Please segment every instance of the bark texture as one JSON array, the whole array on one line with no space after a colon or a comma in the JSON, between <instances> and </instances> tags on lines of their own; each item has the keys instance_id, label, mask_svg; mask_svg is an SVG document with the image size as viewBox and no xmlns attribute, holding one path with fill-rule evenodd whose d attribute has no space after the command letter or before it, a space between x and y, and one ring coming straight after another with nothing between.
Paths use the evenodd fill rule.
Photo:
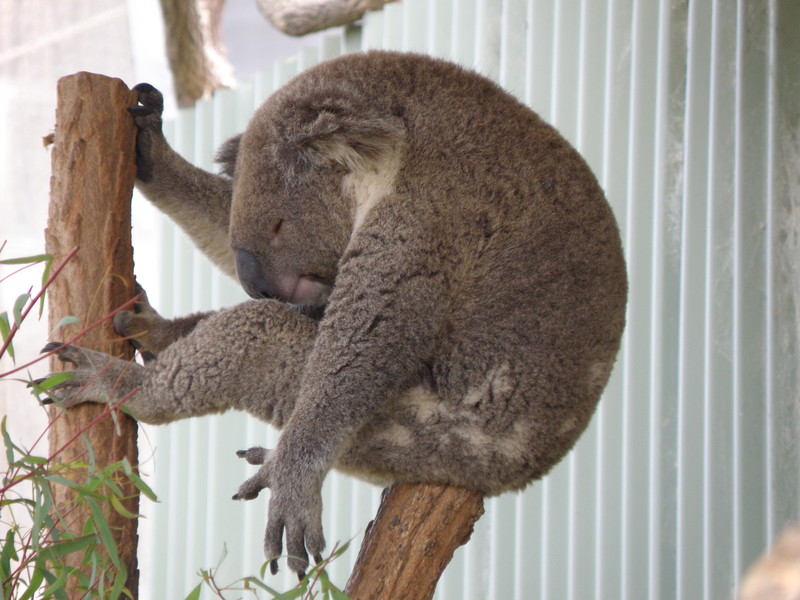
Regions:
<instances>
[{"instance_id":1,"label":"bark texture","mask_svg":"<svg viewBox=\"0 0 800 600\"><path fill-rule=\"evenodd\" d=\"M134 291L130 204L135 174L135 150L136 128L127 108L137 104L137 96L120 80L83 72L59 79L55 133L53 137L51 191L45 246L57 265L75 246L81 248L49 288L49 317L51 329L66 315L76 316L81 322L59 329L56 338L66 340L132 298ZM127 457L132 466L137 464L137 424L129 417L119 412L116 426L110 416L93 426L86 434L93 449L97 465L102 467ZM138 587L136 519L123 518L109 507L105 511L121 557L128 570L128 587L135 595ZM86 403L68 410L54 421L50 434L51 452L55 452L75 436L77 432L105 409L103 404ZM80 339L79 345L126 359L132 358L132 347L116 335L110 319ZM60 461L87 460L87 448L79 436L59 457ZM62 485L53 490L62 509L71 505L71 496ZM138 496L135 488L129 485L127 509L138 514ZM72 513L69 526L74 530L83 526L87 516ZM53 358L53 371L62 370L64 365Z\"/></svg>"},{"instance_id":2,"label":"bark texture","mask_svg":"<svg viewBox=\"0 0 800 600\"><path fill-rule=\"evenodd\" d=\"M256 0L260 12L279 30L289 35L298 36L337 26L351 23L361 18L366 12L379 9L393 0Z\"/></svg>"},{"instance_id":3,"label":"bark texture","mask_svg":"<svg viewBox=\"0 0 800 600\"><path fill-rule=\"evenodd\" d=\"M385 492L375 520L369 525L354 568L345 591L352 600L427 600L432 597L441 574L452 558L454 551L469 540L475 523L483 513L483 497L480 493L460 488L435 484L397 484Z\"/></svg>"}]
</instances>

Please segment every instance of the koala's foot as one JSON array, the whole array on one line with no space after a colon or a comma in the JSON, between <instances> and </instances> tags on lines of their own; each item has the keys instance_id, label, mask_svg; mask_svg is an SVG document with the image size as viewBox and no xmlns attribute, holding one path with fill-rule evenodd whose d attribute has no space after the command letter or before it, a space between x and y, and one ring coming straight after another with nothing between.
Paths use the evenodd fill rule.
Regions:
<instances>
[{"instance_id":1,"label":"koala's foot","mask_svg":"<svg viewBox=\"0 0 800 600\"><path fill-rule=\"evenodd\" d=\"M285 531L288 567L302 579L309 564L308 553L312 555L317 563L321 562L325 543L321 519L322 511L321 482L317 485L303 478L293 477L284 484L280 483L281 478L273 477L279 481L272 481L267 525L264 544L265 554L270 563L270 569L273 574L278 572L277 558L282 554L284 533Z\"/></svg>"},{"instance_id":2,"label":"koala's foot","mask_svg":"<svg viewBox=\"0 0 800 600\"><path fill-rule=\"evenodd\" d=\"M151 306L143 289L137 284L136 288L139 298L134 305L134 311L121 311L115 315L113 323L116 331L122 336L128 338L131 343L140 353L145 363L149 362L156 358L168 347L176 341L192 332L196 326L198 322L210 316L213 312L198 313L174 319L165 319Z\"/></svg>"},{"instance_id":3,"label":"koala's foot","mask_svg":"<svg viewBox=\"0 0 800 600\"><path fill-rule=\"evenodd\" d=\"M237 500L248 500L257 497L261 490L268 487L272 489L272 495L269 506L269 518L264 541L265 554L270 562L270 569L273 574L278 572L277 558L282 554L284 531L286 535L289 568L297 573L299 578L303 578L309 563L307 550L312 554L316 562L321 562L325 543L321 521L322 504L321 497L321 484L317 486L307 486L305 480L298 486L293 478L285 485L274 485L274 472L276 468L274 461L274 451L259 447L253 447L249 449L237 451L237 456L246 459L248 463L261 466L258 472L242 484L232 499Z\"/></svg>"},{"instance_id":4,"label":"koala's foot","mask_svg":"<svg viewBox=\"0 0 800 600\"><path fill-rule=\"evenodd\" d=\"M120 311L114 317L113 322L116 332L122 336L128 338L130 342L140 353L145 363L153 360L169 345L174 341L169 330L169 321L160 316L156 310L150 305L147 295L143 288L137 282L135 291L139 297L133 307L133 312L127 311Z\"/></svg>"},{"instance_id":5,"label":"koala's foot","mask_svg":"<svg viewBox=\"0 0 800 600\"><path fill-rule=\"evenodd\" d=\"M43 348L42 353L56 352L57 357L62 361L73 364L76 368L68 372L72 377L57 384L48 390L53 399L43 400L44 405L55 400L67 407L84 402L118 402L127 397L141 385L143 367L133 362L116 359L104 353L64 344L60 342L51 342ZM33 383L40 384L53 374L37 380Z\"/></svg>"}]
</instances>

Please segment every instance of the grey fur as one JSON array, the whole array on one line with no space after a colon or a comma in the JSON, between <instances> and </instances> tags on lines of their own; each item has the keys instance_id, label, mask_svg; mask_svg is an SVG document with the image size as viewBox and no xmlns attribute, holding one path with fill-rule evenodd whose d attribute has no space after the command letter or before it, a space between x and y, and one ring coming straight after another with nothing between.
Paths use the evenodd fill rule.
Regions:
<instances>
[{"instance_id":1,"label":"grey fur","mask_svg":"<svg viewBox=\"0 0 800 600\"><path fill-rule=\"evenodd\" d=\"M542 476L569 451L589 421L612 369L624 326L627 283L619 233L608 203L586 163L553 128L489 80L451 64L416 55L375 52L344 56L306 71L277 92L256 112L245 132L222 149L223 176L212 175L189 165L169 148L161 134L157 91L145 86L140 90L140 189L160 208L172 216L226 272L233 273L233 249L249 257L246 287L326 311L319 322L276 300L257 300L173 325L143 303L137 313L118 318L118 329L158 357L144 368L68 347L60 357L78 363L77 378L59 390L61 400L77 403L77 386L102 372L92 396L118 398L139 387L126 405L144 422L160 423L236 407L285 429L275 450L250 449L242 456L263 465L235 497L252 498L266 485L272 489L265 545L267 557L279 556L285 529L291 568L300 571L323 549L320 487L332 466L376 482L429 481L463 486L491 494L517 489Z\"/></svg>"}]
</instances>

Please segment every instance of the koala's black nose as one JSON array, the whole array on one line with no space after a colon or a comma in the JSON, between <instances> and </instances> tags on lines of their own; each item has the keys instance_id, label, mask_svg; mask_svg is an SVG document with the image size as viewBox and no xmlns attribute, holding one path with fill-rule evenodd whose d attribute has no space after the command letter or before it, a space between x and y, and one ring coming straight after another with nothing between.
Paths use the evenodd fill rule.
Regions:
<instances>
[{"instance_id":1,"label":"koala's black nose","mask_svg":"<svg viewBox=\"0 0 800 600\"><path fill-rule=\"evenodd\" d=\"M248 295L254 298L264 298L270 296L267 291L268 287L267 282L264 276L259 262L255 255L249 252L241 250L235 250L235 265L238 278L242 286Z\"/></svg>"}]
</instances>

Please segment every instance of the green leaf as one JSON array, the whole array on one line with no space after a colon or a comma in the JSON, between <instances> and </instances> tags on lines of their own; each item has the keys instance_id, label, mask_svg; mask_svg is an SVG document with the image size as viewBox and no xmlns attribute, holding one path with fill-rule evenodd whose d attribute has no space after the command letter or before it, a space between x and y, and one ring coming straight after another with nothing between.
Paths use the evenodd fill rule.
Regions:
<instances>
[{"instance_id":1,"label":"green leaf","mask_svg":"<svg viewBox=\"0 0 800 600\"><path fill-rule=\"evenodd\" d=\"M44 580L44 575L42 571L38 568L34 568L32 576L27 588L25 592L18 600L28 600L33 597L38 590Z\"/></svg>"},{"instance_id":2,"label":"green leaf","mask_svg":"<svg viewBox=\"0 0 800 600\"><path fill-rule=\"evenodd\" d=\"M33 264L41 262L48 262L52 261L52 255L48 254L42 254L25 257L22 257L7 259L0 260L0 264L5 264L9 265L18 264Z\"/></svg>"},{"instance_id":3,"label":"green leaf","mask_svg":"<svg viewBox=\"0 0 800 600\"><path fill-rule=\"evenodd\" d=\"M10 573L10 567L11 561L18 561L18 556L15 547L15 539L16 531L13 529L9 529L4 540L2 548L0 551L0 582L4 581Z\"/></svg>"},{"instance_id":4,"label":"green leaf","mask_svg":"<svg viewBox=\"0 0 800 600\"><path fill-rule=\"evenodd\" d=\"M186 596L185 600L197 600L200 598L200 594L202 589L202 583L200 583Z\"/></svg>"},{"instance_id":5,"label":"green leaf","mask_svg":"<svg viewBox=\"0 0 800 600\"><path fill-rule=\"evenodd\" d=\"M15 445L11 439L7 429L7 417L4 415L0 421L0 432L2 432L6 453L7 464L14 464L14 450L19 450L19 448Z\"/></svg>"},{"instance_id":6,"label":"green leaf","mask_svg":"<svg viewBox=\"0 0 800 600\"><path fill-rule=\"evenodd\" d=\"M107 597L115 599L119 598L122 595L123 589L127 580L127 569L123 566L117 570L116 574L110 593Z\"/></svg>"},{"instance_id":7,"label":"green leaf","mask_svg":"<svg viewBox=\"0 0 800 600\"><path fill-rule=\"evenodd\" d=\"M35 391L42 392L46 392L58 384L75 378L74 374L67 372L59 372L48 377L40 383L36 383L32 381L28 383Z\"/></svg>"},{"instance_id":8,"label":"green leaf","mask_svg":"<svg viewBox=\"0 0 800 600\"><path fill-rule=\"evenodd\" d=\"M8 340L10 333L10 325L7 312L2 312L0 315L0 338L1 336L4 344ZM15 357L14 354L13 343L9 340L7 348L8 353L13 361Z\"/></svg>"},{"instance_id":9,"label":"green leaf","mask_svg":"<svg viewBox=\"0 0 800 600\"><path fill-rule=\"evenodd\" d=\"M298 584L298 587L281 594L275 596L273 600L293 600L300 597L304 594L306 590Z\"/></svg>"},{"instance_id":10,"label":"green leaf","mask_svg":"<svg viewBox=\"0 0 800 600\"><path fill-rule=\"evenodd\" d=\"M134 470L126 457L121 460L125 474L139 491L152 501L157 502L158 500L156 495L153 491L138 475Z\"/></svg>"},{"instance_id":11,"label":"green leaf","mask_svg":"<svg viewBox=\"0 0 800 600\"><path fill-rule=\"evenodd\" d=\"M34 596L41 586L44 581L44 573L38 568L34 568L31 579L25 592L18 600L28 600Z\"/></svg>"},{"instance_id":12,"label":"green leaf","mask_svg":"<svg viewBox=\"0 0 800 600\"><path fill-rule=\"evenodd\" d=\"M335 600L350 600L349 596L331 584L330 593L331 591L331 597Z\"/></svg>"},{"instance_id":13,"label":"green leaf","mask_svg":"<svg viewBox=\"0 0 800 600\"><path fill-rule=\"evenodd\" d=\"M86 485L71 480L60 475L53 474L45 476L45 479L53 483L65 486L75 491L82 496L94 498L98 500L105 500L104 496L95 492Z\"/></svg>"},{"instance_id":14,"label":"green leaf","mask_svg":"<svg viewBox=\"0 0 800 600\"><path fill-rule=\"evenodd\" d=\"M86 501L89 506L95 529L99 534L110 559L115 566L119 569L124 569L118 553L116 544L112 535L106 519L98 503L93 498L87 498Z\"/></svg>"},{"instance_id":15,"label":"green leaf","mask_svg":"<svg viewBox=\"0 0 800 600\"><path fill-rule=\"evenodd\" d=\"M49 598L50 596L63 597L65 594L63 587L67 580L69 575L69 569L62 568L58 570L58 576L48 571L43 570L43 574L48 585L41 593L41 598ZM37 563L37 569L41 567Z\"/></svg>"},{"instance_id":16,"label":"green leaf","mask_svg":"<svg viewBox=\"0 0 800 600\"><path fill-rule=\"evenodd\" d=\"M110 495L110 500L113 507L118 513L124 517L132 519L136 519L140 516L126 509L118 497L114 495Z\"/></svg>"},{"instance_id":17,"label":"green leaf","mask_svg":"<svg viewBox=\"0 0 800 600\"><path fill-rule=\"evenodd\" d=\"M31 455L29 454L22 457L19 462L22 464L31 465L35 467L47 464L48 463L48 459L44 457Z\"/></svg>"},{"instance_id":18,"label":"green leaf","mask_svg":"<svg viewBox=\"0 0 800 600\"><path fill-rule=\"evenodd\" d=\"M35 498L36 504L32 513L32 523L31 534L32 545L35 550L39 550L41 531L47 531L52 521L50 514L50 509L52 505L52 498L49 492L49 487L45 486L41 489L35 490L40 492Z\"/></svg>"},{"instance_id":19,"label":"green leaf","mask_svg":"<svg viewBox=\"0 0 800 600\"><path fill-rule=\"evenodd\" d=\"M49 562L53 562L57 559L74 552L84 551L94 545L95 541L94 536L88 535L65 540L54 543L40 550L38 554L39 559Z\"/></svg>"},{"instance_id":20,"label":"green leaf","mask_svg":"<svg viewBox=\"0 0 800 600\"><path fill-rule=\"evenodd\" d=\"M26 293L19 296L16 300L14 304L13 310L14 320L15 324L19 325L22 321L22 312L26 304L27 304L31 297L30 293Z\"/></svg>"},{"instance_id":21,"label":"green leaf","mask_svg":"<svg viewBox=\"0 0 800 600\"><path fill-rule=\"evenodd\" d=\"M242 581L246 584L251 584L271 594L272 596L276 596L281 593L277 591L263 583L262 581L257 578L253 576L248 576L250 577L245 577Z\"/></svg>"},{"instance_id":22,"label":"green leaf","mask_svg":"<svg viewBox=\"0 0 800 600\"><path fill-rule=\"evenodd\" d=\"M52 334L62 327L79 322L78 318L74 316L66 316L61 319L51 331L49 337L52 337Z\"/></svg>"}]
</instances>

